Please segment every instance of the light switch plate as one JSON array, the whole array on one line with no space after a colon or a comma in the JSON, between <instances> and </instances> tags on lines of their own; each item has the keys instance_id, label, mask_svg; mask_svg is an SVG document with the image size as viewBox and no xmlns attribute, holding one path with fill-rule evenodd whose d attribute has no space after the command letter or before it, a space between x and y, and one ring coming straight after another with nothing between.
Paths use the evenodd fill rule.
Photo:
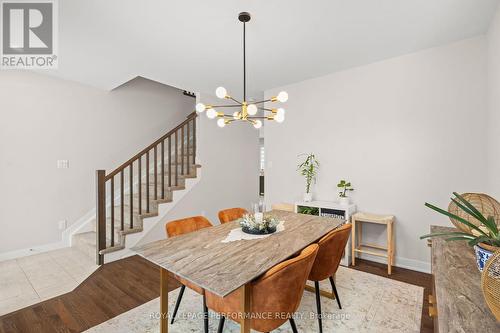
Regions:
<instances>
[{"instance_id":1,"label":"light switch plate","mask_svg":"<svg viewBox=\"0 0 500 333\"><path fill-rule=\"evenodd\" d=\"M67 227L67 222L66 220L62 220L58 222L59 230L65 230Z\"/></svg>"},{"instance_id":2,"label":"light switch plate","mask_svg":"<svg viewBox=\"0 0 500 333\"><path fill-rule=\"evenodd\" d=\"M60 169L65 169L69 168L69 160L57 160L57 168Z\"/></svg>"}]
</instances>

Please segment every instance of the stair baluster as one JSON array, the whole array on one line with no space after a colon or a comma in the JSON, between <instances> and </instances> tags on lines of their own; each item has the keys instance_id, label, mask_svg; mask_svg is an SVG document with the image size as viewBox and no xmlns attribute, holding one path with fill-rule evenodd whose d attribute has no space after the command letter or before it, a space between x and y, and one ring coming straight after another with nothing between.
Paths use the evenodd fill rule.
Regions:
<instances>
[{"instance_id":1,"label":"stair baluster","mask_svg":"<svg viewBox=\"0 0 500 333\"><path fill-rule=\"evenodd\" d=\"M161 197L164 201L165 197L165 177L164 172L165 174L164 165L164 159L165 161L164 154L164 140L162 140L161 143Z\"/></svg>"},{"instance_id":2,"label":"stair baluster","mask_svg":"<svg viewBox=\"0 0 500 333\"><path fill-rule=\"evenodd\" d=\"M192 112L186 120L137 154L128 161L107 175L105 170L96 170L96 238L97 250L96 260L99 265L104 264L104 254L117 249L110 249L115 247L115 233L122 237L126 233L135 232L142 227L134 224L134 217L139 218L143 215L143 186L145 185L146 216L151 216L151 203L156 211L159 199L163 200L168 199L166 190L169 194L179 186L179 170L183 179L191 175L191 171L196 165L196 113ZM110 234L107 238L107 214L106 197L108 180L109 182L110 206ZM150 180L150 158L151 150L153 150L153 161L154 193L151 199L150 192L151 185ZM120 174L119 205L115 207L115 177ZM125 210L125 171L128 171L128 197L129 210ZM115 229L115 208L120 209L120 224L119 231ZM143 183L142 158L145 157L145 184ZM125 227L125 215L128 211L130 220L126 231ZM138 182L137 195L134 195L134 179ZM161 183L161 198L158 198L158 183ZM136 180L134 176L134 162L137 164ZM134 214L134 203L137 197L137 212ZM160 153L161 163L158 165L158 149L161 149ZM158 166L160 165L161 178L158 182ZM168 174L168 181L164 180L166 170ZM165 142L167 146L167 155L165 158ZM164 164L168 163L167 169Z\"/></svg>"},{"instance_id":3,"label":"stair baluster","mask_svg":"<svg viewBox=\"0 0 500 333\"><path fill-rule=\"evenodd\" d=\"M114 177L111 177L110 188L111 197L110 202L111 202L110 206L111 210L111 232L110 230L111 236L111 246L114 246L114 215L115 217L114 210Z\"/></svg>"},{"instance_id":4,"label":"stair baluster","mask_svg":"<svg viewBox=\"0 0 500 333\"><path fill-rule=\"evenodd\" d=\"M184 175L184 124L181 128L181 163L181 175Z\"/></svg>"}]
</instances>

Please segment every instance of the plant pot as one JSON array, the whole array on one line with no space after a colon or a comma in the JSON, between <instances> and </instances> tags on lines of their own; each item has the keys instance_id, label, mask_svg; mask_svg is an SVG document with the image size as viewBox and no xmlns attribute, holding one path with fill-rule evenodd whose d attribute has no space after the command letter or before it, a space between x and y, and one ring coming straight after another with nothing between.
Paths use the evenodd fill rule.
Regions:
<instances>
[{"instance_id":1,"label":"plant pot","mask_svg":"<svg viewBox=\"0 0 500 333\"><path fill-rule=\"evenodd\" d=\"M339 204L344 206L348 206L350 203L350 198L348 197L339 197Z\"/></svg>"},{"instance_id":2,"label":"plant pot","mask_svg":"<svg viewBox=\"0 0 500 333\"><path fill-rule=\"evenodd\" d=\"M479 243L479 244L474 246L476 261L479 271L482 272L488 259L492 256L495 251L499 249L493 246L487 245L488 244Z\"/></svg>"},{"instance_id":3,"label":"plant pot","mask_svg":"<svg viewBox=\"0 0 500 333\"><path fill-rule=\"evenodd\" d=\"M304 202L311 202L312 200L312 193L304 193L303 198Z\"/></svg>"}]
</instances>

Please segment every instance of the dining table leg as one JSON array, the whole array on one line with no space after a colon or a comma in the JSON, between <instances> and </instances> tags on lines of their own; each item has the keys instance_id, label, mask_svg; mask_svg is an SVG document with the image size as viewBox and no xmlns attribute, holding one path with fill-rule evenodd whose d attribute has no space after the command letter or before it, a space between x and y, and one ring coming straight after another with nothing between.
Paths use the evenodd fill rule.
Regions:
<instances>
[{"instance_id":1,"label":"dining table leg","mask_svg":"<svg viewBox=\"0 0 500 333\"><path fill-rule=\"evenodd\" d=\"M241 307L242 311L241 318L241 328L240 332L243 333L250 333L250 326L251 296L251 287L250 283L247 284L241 287Z\"/></svg>"},{"instance_id":2,"label":"dining table leg","mask_svg":"<svg viewBox=\"0 0 500 333\"><path fill-rule=\"evenodd\" d=\"M160 268L160 333L168 333L168 280L169 278L167 269Z\"/></svg>"}]
</instances>

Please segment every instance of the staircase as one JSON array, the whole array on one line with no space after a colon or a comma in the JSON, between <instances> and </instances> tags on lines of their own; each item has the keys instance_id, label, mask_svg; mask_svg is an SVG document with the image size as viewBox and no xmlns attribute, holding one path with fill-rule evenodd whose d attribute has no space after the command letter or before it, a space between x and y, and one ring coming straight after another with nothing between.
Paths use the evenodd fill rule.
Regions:
<instances>
[{"instance_id":1,"label":"staircase","mask_svg":"<svg viewBox=\"0 0 500 333\"><path fill-rule=\"evenodd\" d=\"M96 170L96 217L90 221L93 230L72 235L72 244L83 252L95 256L98 265L103 264L105 255L125 249L127 236L144 232L145 220L161 217L161 205L175 203L174 193L185 190L187 180L197 178L199 166L196 162L196 112L188 116L186 120L137 154L119 167L107 174L105 170Z\"/></svg>"}]
</instances>

